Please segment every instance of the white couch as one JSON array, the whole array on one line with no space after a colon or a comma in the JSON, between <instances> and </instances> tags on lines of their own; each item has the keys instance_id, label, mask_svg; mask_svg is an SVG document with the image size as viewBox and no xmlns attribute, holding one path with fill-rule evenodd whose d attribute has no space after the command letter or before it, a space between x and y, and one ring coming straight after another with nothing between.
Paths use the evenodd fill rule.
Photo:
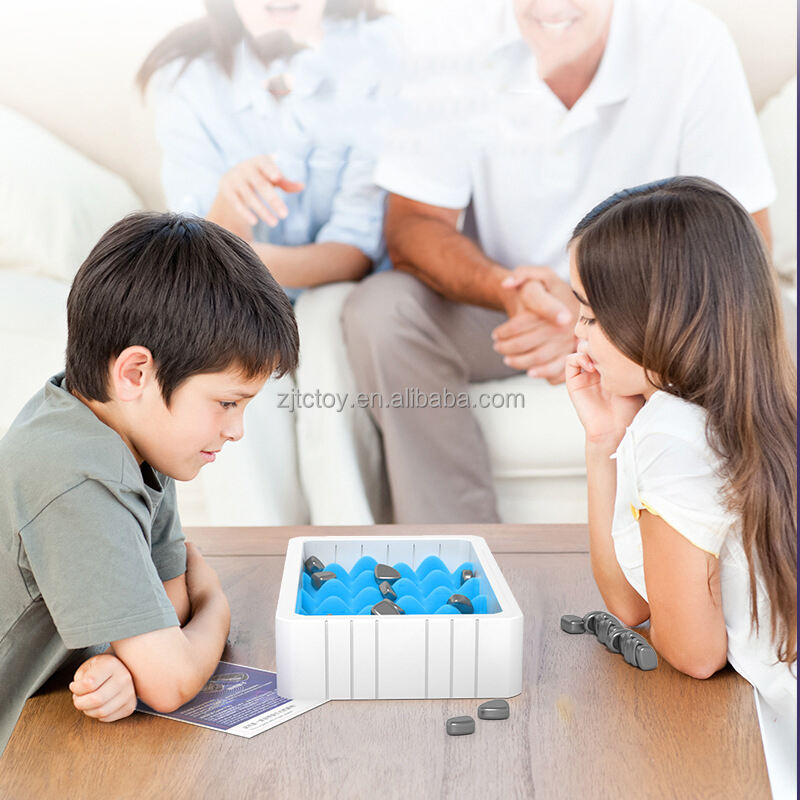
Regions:
<instances>
[{"instance_id":1,"label":"white couch","mask_svg":"<svg viewBox=\"0 0 800 800\"><path fill-rule=\"evenodd\" d=\"M74 25L72 7L46 0L33 0L5 18L0 26L0 72L17 77L0 85L0 327L0 374L6 376L0 400L0 434L5 430L25 400L63 363L66 297L70 276L99 234L113 221L135 208L163 208L156 147L149 114L131 86L135 70L150 46L177 22L201 12L198 0L162 4L147 0L133 6L88 0L80 6L88 24ZM477 411L488 443L502 518L509 522L583 521L586 515L582 435L563 388L522 377L472 387L475 392L522 392L525 408ZM795 10L793 2L775 0L768 15L760 7L703 0L729 24L740 48L779 187L779 197L772 211L776 262L785 279L787 306L792 313L796 266L796 193ZM296 414L300 469L313 523L364 523L388 519L390 513L378 440L365 411L336 415L324 408ZM296 306L304 340L297 378L300 388L355 392L339 332L339 311L349 285L339 284L306 292ZM185 523L208 523L208 495L200 482L181 486L180 501Z\"/></svg>"}]
</instances>

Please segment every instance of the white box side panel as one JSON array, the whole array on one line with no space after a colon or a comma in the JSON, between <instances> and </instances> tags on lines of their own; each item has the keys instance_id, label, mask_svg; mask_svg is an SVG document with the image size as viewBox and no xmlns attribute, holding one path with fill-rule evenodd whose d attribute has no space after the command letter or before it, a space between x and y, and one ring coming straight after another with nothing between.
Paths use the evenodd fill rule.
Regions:
<instances>
[{"instance_id":1,"label":"white box side panel","mask_svg":"<svg viewBox=\"0 0 800 800\"><path fill-rule=\"evenodd\" d=\"M415 558L415 546L413 541L402 540L391 541L388 546L388 554L385 563L392 565L399 562L403 562L415 569L413 562Z\"/></svg>"},{"instance_id":2,"label":"white box side panel","mask_svg":"<svg viewBox=\"0 0 800 800\"><path fill-rule=\"evenodd\" d=\"M345 617L326 617L326 624L327 665L328 673L327 679L328 689L327 696L333 699L349 699L351 695L351 651L350 620Z\"/></svg>"},{"instance_id":3,"label":"white box side panel","mask_svg":"<svg viewBox=\"0 0 800 800\"><path fill-rule=\"evenodd\" d=\"M477 697L509 697L519 694L522 689L522 664L523 620L521 616L516 618L494 620L492 624L480 623L479 634L477 688Z\"/></svg>"},{"instance_id":4,"label":"white box side panel","mask_svg":"<svg viewBox=\"0 0 800 800\"><path fill-rule=\"evenodd\" d=\"M278 679L278 693L282 696L293 699L313 699L326 697L325 676L325 631L324 620L304 622L300 625L279 618L276 622L276 664Z\"/></svg>"},{"instance_id":5,"label":"white box side panel","mask_svg":"<svg viewBox=\"0 0 800 800\"><path fill-rule=\"evenodd\" d=\"M458 617L451 617L452 623L452 645L453 649L452 658L452 697L475 697L476 639L476 628L477 616L465 619Z\"/></svg>"},{"instance_id":6,"label":"white box side panel","mask_svg":"<svg viewBox=\"0 0 800 800\"><path fill-rule=\"evenodd\" d=\"M443 540L441 547L440 558L447 563L457 565L466 561L476 561L476 554L469 540L457 539L455 540Z\"/></svg>"},{"instance_id":7,"label":"white box side panel","mask_svg":"<svg viewBox=\"0 0 800 800\"><path fill-rule=\"evenodd\" d=\"M334 541L328 541L320 540L312 542L304 542L301 560L303 563L309 556L315 556L321 560L323 564L333 563L338 556L338 543ZM302 565L298 565L299 569L302 569Z\"/></svg>"},{"instance_id":8,"label":"white box side panel","mask_svg":"<svg viewBox=\"0 0 800 800\"><path fill-rule=\"evenodd\" d=\"M427 689L427 697L434 698L445 698L451 696L451 621L449 617L443 616L431 617L428 623L428 645L427 668L428 674Z\"/></svg>"},{"instance_id":9,"label":"white box side panel","mask_svg":"<svg viewBox=\"0 0 800 800\"><path fill-rule=\"evenodd\" d=\"M387 549L388 545L386 540L375 539L360 542L361 555L366 556L370 556L380 563L385 563L387 555Z\"/></svg>"},{"instance_id":10,"label":"white box side panel","mask_svg":"<svg viewBox=\"0 0 800 800\"><path fill-rule=\"evenodd\" d=\"M415 569L429 556L440 556L442 547L440 540L433 538L419 538L414 544L414 562L411 566Z\"/></svg>"},{"instance_id":11,"label":"white box side panel","mask_svg":"<svg viewBox=\"0 0 800 800\"><path fill-rule=\"evenodd\" d=\"M352 663L353 677L352 686L354 699L376 699L376 660L375 625L372 618L357 618L352 621Z\"/></svg>"},{"instance_id":12,"label":"white box side panel","mask_svg":"<svg viewBox=\"0 0 800 800\"><path fill-rule=\"evenodd\" d=\"M376 618L377 653L378 661L377 682L377 696L381 698L424 698L425 686L425 625L423 619L416 619L411 616L388 618Z\"/></svg>"}]
</instances>

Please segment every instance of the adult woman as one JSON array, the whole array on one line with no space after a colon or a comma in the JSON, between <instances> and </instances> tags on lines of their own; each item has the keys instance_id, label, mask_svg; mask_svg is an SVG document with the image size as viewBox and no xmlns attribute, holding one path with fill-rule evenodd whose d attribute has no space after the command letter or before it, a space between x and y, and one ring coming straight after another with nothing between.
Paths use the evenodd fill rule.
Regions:
<instances>
[{"instance_id":1,"label":"adult woman","mask_svg":"<svg viewBox=\"0 0 800 800\"><path fill-rule=\"evenodd\" d=\"M157 134L163 150L163 181L168 205L173 210L198 214L222 225L248 241L293 300L303 288L336 281L356 280L383 261L382 228L384 194L372 182L372 170L379 139L378 126L393 37L390 18L378 15L371 0L301 0L291 3L247 0L206 0L207 15L170 33L145 60L137 79L143 90L155 75ZM215 485L208 497L213 522L277 524L305 521L306 513L297 475L293 415L279 407L278 395L293 388L288 377L283 384L271 382L251 406L247 425L259 428L249 438L249 451L233 452L204 477Z\"/></svg>"}]
</instances>

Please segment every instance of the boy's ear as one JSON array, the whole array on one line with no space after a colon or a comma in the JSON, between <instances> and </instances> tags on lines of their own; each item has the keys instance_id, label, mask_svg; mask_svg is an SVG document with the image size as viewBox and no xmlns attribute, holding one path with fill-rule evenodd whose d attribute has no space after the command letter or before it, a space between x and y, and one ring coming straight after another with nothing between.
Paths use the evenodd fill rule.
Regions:
<instances>
[{"instance_id":1,"label":"boy's ear","mask_svg":"<svg viewBox=\"0 0 800 800\"><path fill-rule=\"evenodd\" d=\"M148 348L140 346L130 346L125 349L112 361L110 377L114 396L121 401L132 401L138 399L150 382L155 381L155 364L151 353Z\"/></svg>"}]
</instances>

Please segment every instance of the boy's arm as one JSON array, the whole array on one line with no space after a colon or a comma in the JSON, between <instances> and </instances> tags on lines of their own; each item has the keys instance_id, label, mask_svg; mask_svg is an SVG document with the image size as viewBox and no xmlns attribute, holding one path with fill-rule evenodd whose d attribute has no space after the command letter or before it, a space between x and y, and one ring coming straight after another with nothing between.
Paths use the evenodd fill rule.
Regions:
<instances>
[{"instance_id":1,"label":"boy's arm","mask_svg":"<svg viewBox=\"0 0 800 800\"><path fill-rule=\"evenodd\" d=\"M216 573L203 559L199 552L191 543L187 543L187 568L185 580L188 599L191 606L191 617L183 629L175 626L111 642L117 656L126 666L132 676L137 696L157 711L168 712L175 710L197 694L216 668L225 645L230 623L230 610Z\"/></svg>"},{"instance_id":2,"label":"boy's arm","mask_svg":"<svg viewBox=\"0 0 800 800\"><path fill-rule=\"evenodd\" d=\"M136 695L131 675L127 668L115 655L111 646L105 653L93 657L82 663L76 672L69 688L73 695L73 702L76 708L89 716L104 722L115 721L131 714L136 708ZM176 613L182 627L187 623L191 615L191 606L188 595L185 573L162 583Z\"/></svg>"},{"instance_id":3,"label":"boy's arm","mask_svg":"<svg viewBox=\"0 0 800 800\"><path fill-rule=\"evenodd\" d=\"M185 573L172 579L163 582L164 589L177 614L181 627L185 625L190 618L191 610L191 605L188 596Z\"/></svg>"}]
</instances>

